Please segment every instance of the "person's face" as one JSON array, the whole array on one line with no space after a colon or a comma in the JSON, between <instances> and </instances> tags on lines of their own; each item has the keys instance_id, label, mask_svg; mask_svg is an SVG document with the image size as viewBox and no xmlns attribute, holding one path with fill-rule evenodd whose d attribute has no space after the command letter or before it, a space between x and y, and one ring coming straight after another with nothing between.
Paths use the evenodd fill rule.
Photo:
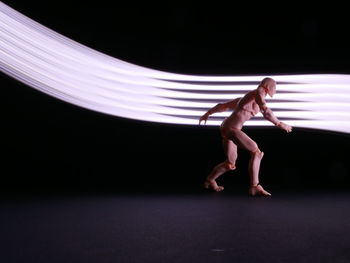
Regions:
<instances>
[{"instance_id":1,"label":"person's face","mask_svg":"<svg viewBox=\"0 0 350 263\"><path fill-rule=\"evenodd\" d=\"M271 98L275 95L276 91L276 86L274 85L272 86L270 86L268 90L268 93Z\"/></svg>"}]
</instances>

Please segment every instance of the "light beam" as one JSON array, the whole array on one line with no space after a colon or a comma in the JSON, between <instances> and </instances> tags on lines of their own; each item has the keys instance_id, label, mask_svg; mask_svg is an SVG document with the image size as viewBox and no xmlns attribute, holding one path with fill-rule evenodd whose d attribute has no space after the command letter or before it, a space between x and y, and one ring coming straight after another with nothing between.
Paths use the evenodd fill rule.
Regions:
<instances>
[{"instance_id":1,"label":"light beam","mask_svg":"<svg viewBox=\"0 0 350 263\"><path fill-rule=\"evenodd\" d=\"M199 117L217 103L234 99L255 88L264 76L201 76L170 73L139 66L109 56L74 41L38 23L0 2L0 70L10 76L33 88L64 101L87 109L121 117L153 122L193 125L198 125ZM326 130L346 133L350 133L350 76L342 74L301 74L297 75L268 75L277 81L277 94L267 103L279 119L295 127ZM230 113L220 113L208 120L207 125L218 125ZM250 126L263 126L272 125L260 116L245 123Z\"/></svg>"}]
</instances>

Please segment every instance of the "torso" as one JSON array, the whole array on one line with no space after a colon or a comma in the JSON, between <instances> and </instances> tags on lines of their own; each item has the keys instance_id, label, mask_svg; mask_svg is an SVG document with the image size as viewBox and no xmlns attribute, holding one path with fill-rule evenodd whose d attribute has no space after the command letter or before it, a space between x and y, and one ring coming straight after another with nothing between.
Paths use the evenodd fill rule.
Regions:
<instances>
[{"instance_id":1,"label":"torso","mask_svg":"<svg viewBox=\"0 0 350 263\"><path fill-rule=\"evenodd\" d=\"M222 124L222 128L227 129L233 128L234 129L241 129L246 121L250 119L258 113L260 109L255 99L257 90L253 90L245 95L246 96L242 97L238 104L236 108L229 117L226 118Z\"/></svg>"}]
</instances>

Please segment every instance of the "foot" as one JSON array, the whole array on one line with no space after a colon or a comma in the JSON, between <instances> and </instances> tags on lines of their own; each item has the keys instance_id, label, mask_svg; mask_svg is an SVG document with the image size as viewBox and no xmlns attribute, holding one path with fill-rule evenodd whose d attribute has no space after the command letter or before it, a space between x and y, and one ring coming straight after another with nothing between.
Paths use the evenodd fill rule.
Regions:
<instances>
[{"instance_id":1,"label":"foot","mask_svg":"<svg viewBox=\"0 0 350 263\"><path fill-rule=\"evenodd\" d=\"M224 188L223 186L218 186L215 180L206 180L204 183L204 187L207 189L211 189L217 192L219 192L225 189Z\"/></svg>"},{"instance_id":2,"label":"foot","mask_svg":"<svg viewBox=\"0 0 350 263\"><path fill-rule=\"evenodd\" d=\"M251 186L249 189L249 194L252 196L271 196L271 194L265 190L264 191L263 187L259 184L255 186Z\"/></svg>"}]
</instances>

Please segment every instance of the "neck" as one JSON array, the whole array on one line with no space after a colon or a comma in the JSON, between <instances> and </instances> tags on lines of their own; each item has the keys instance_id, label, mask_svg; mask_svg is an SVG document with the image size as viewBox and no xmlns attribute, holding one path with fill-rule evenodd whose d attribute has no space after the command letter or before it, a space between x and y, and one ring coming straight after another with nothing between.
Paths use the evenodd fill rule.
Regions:
<instances>
[{"instance_id":1,"label":"neck","mask_svg":"<svg viewBox=\"0 0 350 263\"><path fill-rule=\"evenodd\" d=\"M265 92L265 97L268 93L268 87L267 89L264 85L263 88Z\"/></svg>"}]
</instances>

